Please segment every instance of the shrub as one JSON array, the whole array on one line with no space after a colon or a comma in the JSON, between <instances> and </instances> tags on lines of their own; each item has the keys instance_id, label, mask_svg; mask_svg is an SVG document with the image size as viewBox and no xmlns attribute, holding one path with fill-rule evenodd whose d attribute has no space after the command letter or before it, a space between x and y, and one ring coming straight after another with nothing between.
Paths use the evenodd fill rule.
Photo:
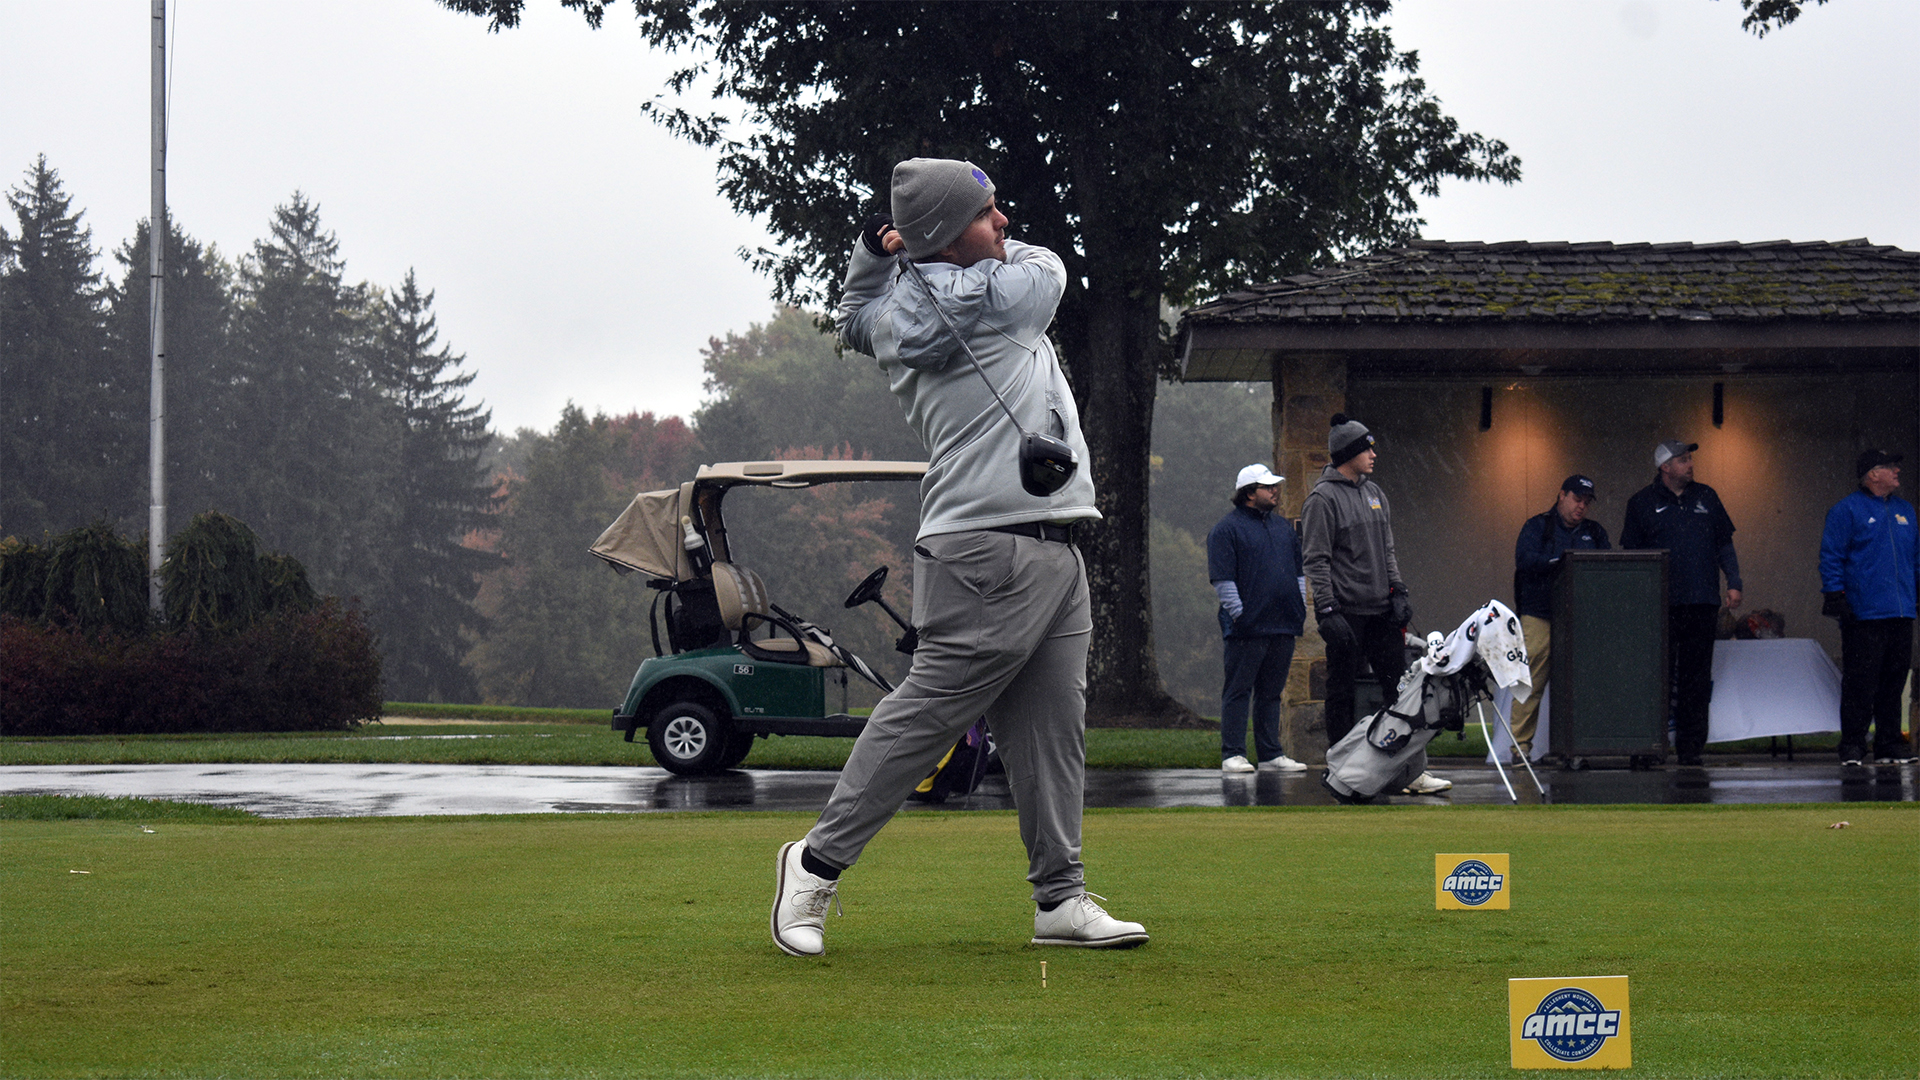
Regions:
<instances>
[{"instance_id":1,"label":"shrub","mask_svg":"<svg viewBox=\"0 0 1920 1080\"><path fill-rule=\"evenodd\" d=\"M261 564L258 539L250 527L219 511L206 511L195 516L170 542L160 568L163 604L170 627L232 632L247 626L267 608L268 585Z\"/></svg>"},{"instance_id":2,"label":"shrub","mask_svg":"<svg viewBox=\"0 0 1920 1080\"><path fill-rule=\"evenodd\" d=\"M44 613L47 570L47 554L46 549L11 536L0 540L0 612L24 619L39 619Z\"/></svg>"},{"instance_id":3,"label":"shrub","mask_svg":"<svg viewBox=\"0 0 1920 1080\"><path fill-rule=\"evenodd\" d=\"M148 574L144 545L120 536L109 522L101 521L62 534L48 546L44 563L44 605L40 615L44 619L90 630L104 629L132 635L146 631L150 621Z\"/></svg>"},{"instance_id":4,"label":"shrub","mask_svg":"<svg viewBox=\"0 0 1920 1080\"><path fill-rule=\"evenodd\" d=\"M382 705L380 661L372 632L356 606L344 606L330 598L307 611L282 610L268 614L239 632L221 633L192 628L179 632L126 635L0 616L0 735L63 735L347 729L379 716Z\"/></svg>"}]
</instances>

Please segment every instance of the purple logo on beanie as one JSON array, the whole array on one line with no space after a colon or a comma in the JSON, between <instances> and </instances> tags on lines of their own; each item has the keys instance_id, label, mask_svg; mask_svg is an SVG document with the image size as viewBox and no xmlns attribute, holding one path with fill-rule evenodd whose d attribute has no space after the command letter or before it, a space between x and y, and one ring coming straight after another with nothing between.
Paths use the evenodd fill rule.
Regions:
<instances>
[{"instance_id":1,"label":"purple logo on beanie","mask_svg":"<svg viewBox=\"0 0 1920 1080\"><path fill-rule=\"evenodd\" d=\"M972 177L984 188L988 186L989 182L987 177L982 170L975 168L971 170Z\"/></svg>"}]
</instances>

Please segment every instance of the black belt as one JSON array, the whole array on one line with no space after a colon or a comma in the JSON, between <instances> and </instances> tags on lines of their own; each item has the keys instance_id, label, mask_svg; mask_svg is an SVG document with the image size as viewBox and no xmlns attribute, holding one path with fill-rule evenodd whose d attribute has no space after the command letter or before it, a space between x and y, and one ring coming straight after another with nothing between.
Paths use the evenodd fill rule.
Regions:
<instances>
[{"instance_id":1,"label":"black belt","mask_svg":"<svg viewBox=\"0 0 1920 1080\"><path fill-rule=\"evenodd\" d=\"M1074 540L1074 528L1077 523L1059 524L1048 522L1029 522L989 528L982 531L989 531L1029 537L1041 540L1071 544Z\"/></svg>"}]
</instances>

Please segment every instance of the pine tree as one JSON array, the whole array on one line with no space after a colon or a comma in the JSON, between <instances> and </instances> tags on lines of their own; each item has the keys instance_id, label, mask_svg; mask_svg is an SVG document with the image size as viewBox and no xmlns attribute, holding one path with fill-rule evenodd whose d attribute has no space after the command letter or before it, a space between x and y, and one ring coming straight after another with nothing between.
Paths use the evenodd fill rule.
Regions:
<instances>
[{"instance_id":1,"label":"pine tree","mask_svg":"<svg viewBox=\"0 0 1920 1080\"><path fill-rule=\"evenodd\" d=\"M105 334L103 297L90 230L43 154L27 171L23 184L10 190L6 198L19 227L0 247L0 408L0 530L31 539L80 526L100 517L124 520L141 506L139 492L116 484L112 462L125 457L130 396L144 400L146 381L133 388L114 378Z\"/></svg>"},{"instance_id":2,"label":"pine tree","mask_svg":"<svg viewBox=\"0 0 1920 1080\"><path fill-rule=\"evenodd\" d=\"M371 599L371 620L381 636L387 692L398 701L477 701L479 687L463 662L471 636L483 631L485 621L472 606L482 572L498 564L497 556L462 544L466 535L489 524L494 503L493 484L480 460L491 439L488 410L465 402L463 393L476 375L458 370L466 359L438 344L432 292L421 293L411 269L397 291L381 300L376 372L381 385L404 419L391 497L397 515L390 542L388 591Z\"/></svg>"},{"instance_id":3,"label":"pine tree","mask_svg":"<svg viewBox=\"0 0 1920 1080\"><path fill-rule=\"evenodd\" d=\"M241 473L230 486L233 514L254 528L268 547L289 551L308 567L316 590L325 594L375 596L390 588L391 568L381 559L396 510L387 496L399 456L401 417L381 391L371 367L371 291L364 285L347 285L336 236L321 227L318 207L298 192L275 210L268 238L256 242L239 269L240 296L234 333L235 396L234 433Z\"/></svg>"}]
</instances>

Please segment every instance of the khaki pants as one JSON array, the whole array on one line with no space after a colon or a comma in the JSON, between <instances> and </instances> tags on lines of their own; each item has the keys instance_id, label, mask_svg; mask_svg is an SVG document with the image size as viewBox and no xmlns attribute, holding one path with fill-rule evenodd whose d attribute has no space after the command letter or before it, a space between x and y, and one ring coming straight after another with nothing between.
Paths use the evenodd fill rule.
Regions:
<instances>
[{"instance_id":1,"label":"khaki pants","mask_svg":"<svg viewBox=\"0 0 1920 1080\"><path fill-rule=\"evenodd\" d=\"M1510 721L1514 741L1519 752L1530 758L1533 739L1536 731L1539 706L1547 685L1550 649L1551 625L1547 619L1522 615L1521 620L1524 641L1528 654L1530 677L1532 689L1527 700L1513 703Z\"/></svg>"}]
</instances>

